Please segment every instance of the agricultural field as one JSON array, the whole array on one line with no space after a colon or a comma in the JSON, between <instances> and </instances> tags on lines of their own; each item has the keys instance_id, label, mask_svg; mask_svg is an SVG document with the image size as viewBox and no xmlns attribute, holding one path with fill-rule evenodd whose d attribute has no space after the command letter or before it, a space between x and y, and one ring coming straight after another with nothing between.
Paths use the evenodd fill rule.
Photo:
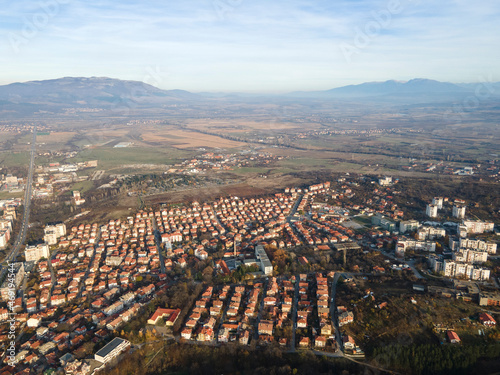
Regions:
<instances>
[{"instance_id":1,"label":"agricultural field","mask_svg":"<svg viewBox=\"0 0 500 375\"><path fill-rule=\"evenodd\" d=\"M141 134L141 138L145 141L150 142L154 142L157 144L169 144L176 148L182 149L197 148L236 148L246 145L243 143L225 139L215 136L202 134L194 132L182 130L170 130L167 132L159 132L151 133L145 132Z\"/></svg>"},{"instance_id":2,"label":"agricultural field","mask_svg":"<svg viewBox=\"0 0 500 375\"><path fill-rule=\"evenodd\" d=\"M213 120L199 119L188 120L186 124L187 128L226 133L241 132L264 131L274 130L278 129L283 130L287 129L290 130L300 130L303 125L290 122L283 122L279 115L275 117L269 116L267 119L258 121L251 121L243 118L241 119L230 119L226 120L219 119Z\"/></svg>"},{"instance_id":3,"label":"agricultural field","mask_svg":"<svg viewBox=\"0 0 500 375\"><path fill-rule=\"evenodd\" d=\"M17 192L13 193L6 191L1 191L0 194L0 200L5 199L16 198L20 198L24 197L24 192Z\"/></svg>"},{"instance_id":4,"label":"agricultural field","mask_svg":"<svg viewBox=\"0 0 500 375\"><path fill-rule=\"evenodd\" d=\"M29 160L29 153L27 152L0 152L0 166L5 167L21 166L25 166L28 164Z\"/></svg>"},{"instance_id":5,"label":"agricultural field","mask_svg":"<svg viewBox=\"0 0 500 375\"><path fill-rule=\"evenodd\" d=\"M87 149L79 153L76 157L71 160L74 162L81 162L91 160L98 160L99 168L105 169L109 172L115 172L125 165L138 164L162 164L166 165L173 164L184 158L190 156L182 151L170 148L161 148L131 147L123 148L101 147Z\"/></svg>"},{"instance_id":6,"label":"agricultural field","mask_svg":"<svg viewBox=\"0 0 500 375\"><path fill-rule=\"evenodd\" d=\"M67 145L70 140L78 133L75 132L47 132L45 133L37 134L37 144L40 148L45 149L54 149L55 147L59 147Z\"/></svg>"}]
</instances>

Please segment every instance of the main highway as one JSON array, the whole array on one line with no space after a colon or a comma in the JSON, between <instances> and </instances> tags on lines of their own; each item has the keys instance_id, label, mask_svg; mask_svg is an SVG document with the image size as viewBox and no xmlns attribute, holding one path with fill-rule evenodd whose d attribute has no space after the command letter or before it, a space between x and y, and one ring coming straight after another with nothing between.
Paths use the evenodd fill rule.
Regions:
<instances>
[{"instance_id":1,"label":"main highway","mask_svg":"<svg viewBox=\"0 0 500 375\"><path fill-rule=\"evenodd\" d=\"M10 252L4 259L3 264L8 265L8 262L14 262L21 247L25 243L29 223L30 209L32 193L33 180L35 160L36 150L36 124L33 129L33 136L31 144L30 161L28 174L26 182L24 205L23 220L19 232ZM1 281L7 269L3 266L0 276Z\"/></svg>"}]
</instances>

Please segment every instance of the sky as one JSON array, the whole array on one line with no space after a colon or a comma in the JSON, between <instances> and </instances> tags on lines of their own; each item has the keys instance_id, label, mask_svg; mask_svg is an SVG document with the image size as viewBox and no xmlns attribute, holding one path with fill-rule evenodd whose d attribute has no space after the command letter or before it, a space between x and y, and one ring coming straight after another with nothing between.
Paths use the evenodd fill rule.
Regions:
<instances>
[{"instance_id":1,"label":"sky","mask_svg":"<svg viewBox=\"0 0 500 375\"><path fill-rule=\"evenodd\" d=\"M142 81L164 89L181 89L196 92L287 92L301 90L323 90L361 82L426 78L458 83L463 82L500 81L500 2L491 0L476 2L461 0L190 0L179 1L41 0L32 1L17 0L3 3L0 12L0 84L67 77L98 76Z\"/></svg>"}]
</instances>

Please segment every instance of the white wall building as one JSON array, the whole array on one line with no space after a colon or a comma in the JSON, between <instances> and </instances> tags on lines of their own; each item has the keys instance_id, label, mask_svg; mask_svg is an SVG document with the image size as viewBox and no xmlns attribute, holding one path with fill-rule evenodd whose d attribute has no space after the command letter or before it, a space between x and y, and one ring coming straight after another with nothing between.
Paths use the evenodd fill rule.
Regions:
<instances>
[{"instance_id":1,"label":"white wall building","mask_svg":"<svg viewBox=\"0 0 500 375\"><path fill-rule=\"evenodd\" d=\"M393 184L393 180L392 177L388 176L384 176L383 178L379 178L378 183L379 181L379 185L384 186L389 186Z\"/></svg>"},{"instance_id":2,"label":"white wall building","mask_svg":"<svg viewBox=\"0 0 500 375\"><path fill-rule=\"evenodd\" d=\"M435 252L436 248L436 242L432 241L424 241L416 240L408 238L400 238L396 245L396 249L403 248L398 250L403 252L410 250L422 251Z\"/></svg>"},{"instance_id":3,"label":"white wall building","mask_svg":"<svg viewBox=\"0 0 500 375\"><path fill-rule=\"evenodd\" d=\"M56 244L58 239L61 237L66 235L66 227L64 223L58 223L60 224L53 225L49 225L44 228L44 241L49 245L54 245Z\"/></svg>"},{"instance_id":4,"label":"white wall building","mask_svg":"<svg viewBox=\"0 0 500 375\"><path fill-rule=\"evenodd\" d=\"M434 197L432 201L432 205L438 206L437 207L438 209L442 209L443 207L443 197Z\"/></svg>"},{"instance_id":5,"label":"white wall building","mask_svg":"<svg viewBox=\"0 0 500 375\"><path fill-rule=\"evenodd\" d=\"M452 216L458 218L463 219L465 216L465 212L466 208L465 206L455 205L454 204L452 211Z\"/></svg>"},{"instance_id":6,"label":"white wall building","mask_svg":"<svg viewBox=\"0 0 500 375\"><path fill-rule=\"evenodd\" d=\"M11 230L8 228L4 228L6 229L0 229L0 249L6 248L11 237Z\"/></svg>"},{"instance_id":7,"label":"white wall building","mask_svg":"<svg viewBox=\"0 0 500 375\"><path fill-rule=\"evenodd\" d=\"M459 247L462 248L466 248L476 250L485 251L489 254L496 254L497 248L497 244L492 242L488 242L481 240L475 239L461 238L459 241Z\"/></svg>"},{"instance_id":8,"label":"white wall building","mask_svg":"<svg viewBox=\"0 0 500 375\"><path fill-rule=\"evenodd\" d=\"M432 204L428 204L426 208L426 215L432 218L433 218L437 217L438 207L437 205Z\"/></svg>"},{"instance_id":9,"label":"white wall building","mask_svg":"<svg viewBox=\"0 0 500 375\"><path fill-rule=\"evenodd\" d=\"M449 277L462 277L474 280L488 280L490 276L490 270L478 267L471 264L461 263L456 262L452 260L445 260L443 268L444 276Z\"/></svg>"},{"instance_id":10,"label":"white wall building","mask_svg":"<svg viewBox=\"0 0 500 375\"><path fill-rule=\"evenodd\" d=\"M468 220L464 220L463 225L467 228L467 232L470 234L480 234L486 232L492 232L494 229L494 223L492 222L487 222Z\"/></svg>"},{"instance_id":11,"label":"white wall building","mask_svg":"<svg viewBox=\"0 0 500 375\"><path fill-rule=\"evenodd\" d=\"M418 221L414 220L409 220L405 221L401 221L399 224L399 229L400 233L412 232L418 229L420 225Z\"/></svg>"},{"instance_id":12,"label":"white wall building","mask_svg":"<svg viewBox=\"0 0 500 375\"><path fill-rule=\"evenodd\" d=\"M98 362L106 363L116 357L131 346L130 342L121 338L114 338L113 340L101 349L95 354L95 360L100 361Z\"/></svg>"},{"instance_id":13,"label":"white wall building","mask_svg":"<svg viewBox=\"0 0 500 375\"><path fill-rule=\"evenodd\" d=\"M262 245L257 245L255 248L255 254L257 259L260 263L260 267L262 272L266 275L272 275L273 271L273 267L271 262L268 257L266 252Z\"/></svg>"},{"instance_id":14,"label":"white wall building","mask_svg":"<svg viewBox=\"0 0 500 375\"><path fill-rule=\"evenodd\" d=\"M453 254L453 259L457 262L459 262L477 264L486 262L488 258L488 253L484 251L478 251L467 249L460 249L462 250L454 253Z\"/></svg>"},{"instance_id":15,"label":"white wall building","mask_svg":"<svg viewBox=\"0 0 500 375\"><path fill-rule=\"evenodd\" d=\"M49 251L49 246L47 243L43 243L38 245L32 246L27 246L25 250L25 255L26 261L34 261L36 262L41 259L44 258L48 259L50 254Z\"/></svg>"},{"instance_id":16,"label":"white wall building","mask_svg":"<svg viewBox=\"0 0 500 375\"><path fill-rule=\"evenodd\" d=\"M4 282L0 290L0 294L5 302L9 299L9 293L12 289L9 284L9 280L11 272L14 276L14 281L16 291L21 284L23 279L25 275L24 263L18 262L19 263L10 264L7 268L7 277Z\"/></svg>"},{"instance_id":17,"label":"white wall building","mask_svg":"<svg viewBox=\"0 0 500 375\"><path fill-rule=\"evenodd\" d=\"M424 240L429 239L431 240L444 237L446 236L446 232L444 228L439 228L427 226L419 229L417 233L417 238L420 240Z\"/></svg>"}]
</instances>

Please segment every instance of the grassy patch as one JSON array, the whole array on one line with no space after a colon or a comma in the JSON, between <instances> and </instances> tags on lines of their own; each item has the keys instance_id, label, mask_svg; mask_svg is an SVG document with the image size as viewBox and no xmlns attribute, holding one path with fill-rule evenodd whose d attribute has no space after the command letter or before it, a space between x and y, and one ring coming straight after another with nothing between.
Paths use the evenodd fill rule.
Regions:
<instances>
[{"instance_id":1,"label":"grassy patch","mask_svg":"<svg viewBox=\"0 0 500 375\"><path fill-rule=\"evenodd\" d=\"M29 162L29 153L27 152L18 152L10 153L12 152L8 152L4 153L0 153L0 165L3 165L7 167L23 166L27 166Z\"/></svg>"},{"instance_id":2,"label":"grassy patch","mask_svg":"<svg viewBox=\"0 0 500 375\"><path fill-rule=\"evenodd\" d=\"M84 193L92 189L93 187L94 186L92 181L83 181L81 182L76 183L71 187L70 191L74 191L77 190L81 192L82 193Z\"/></svg>"},{"instance_id":3,"label":"grassy patch","mask_svg":"<svg viewBox=\"0 0 500 375\"><path fill-rule=\"evenodd\" d=\"M24 192L18 192L14 193L6 192L0 192L0 199L20 198L21 198L24 196Z\"/></svg>"}]
</instances>

